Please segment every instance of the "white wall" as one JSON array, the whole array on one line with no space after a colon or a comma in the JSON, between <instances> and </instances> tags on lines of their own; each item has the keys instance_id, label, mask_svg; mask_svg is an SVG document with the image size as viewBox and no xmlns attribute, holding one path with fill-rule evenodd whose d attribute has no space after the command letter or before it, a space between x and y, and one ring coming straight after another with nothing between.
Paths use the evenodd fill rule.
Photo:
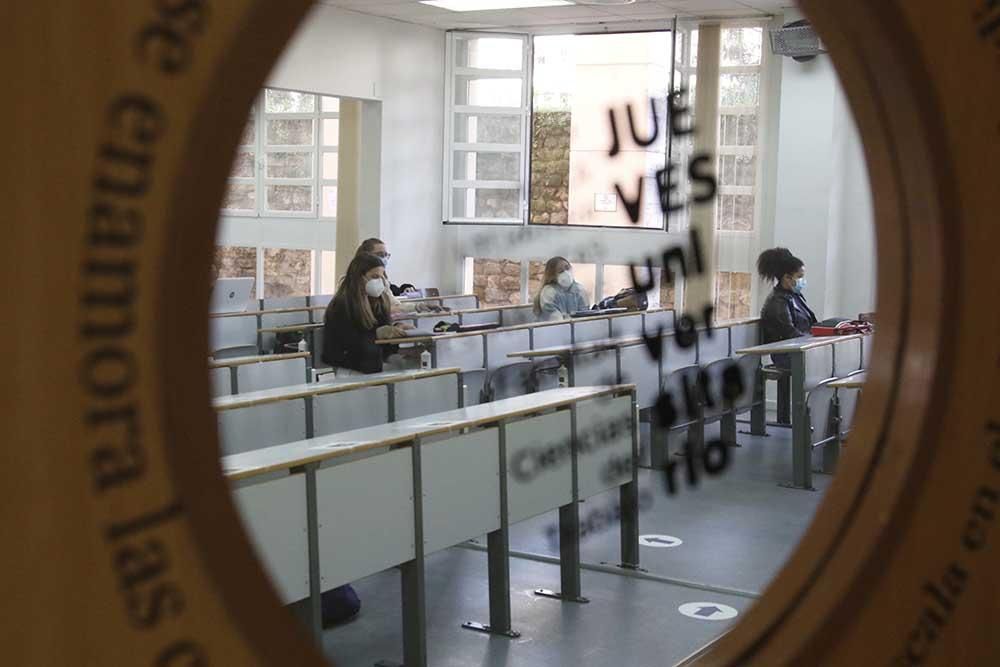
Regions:
<instances>
[{"instance_id":1,"label":"white wall","mask_svg":"<svg viewBox=\"0 0 1000 667\"><path fill-rule=\"evenodd\" d=\"M805 262L808 284L806 296L820 318L839 316L851 317L874 308L875 263L873 219L868 179L859 136L830 59L822 55L812 61L801 64L790 58L782 58L774 222L772 228L773 238L763 240L764 247L779 245L787 247ZM794 20L795 16L785 15L785 21Z\"/></svg>"},{"instance_id":2,"label":"white wall","mask_svg":"<svg viewBox=\"0 0 1000 667\"><path fill-rule=\"evenodd\" d=\"M452 272L446 271L441 229L441 169L443 157L444 31L317 5L303 24L270 75L265 85L382 102L379 236L388 242L393 255L390 274L395 280L454 288ZM335 225L296 218L269 225L249 218L223 218L218 243L335 250Z\"/></svg>"}]
</instances>

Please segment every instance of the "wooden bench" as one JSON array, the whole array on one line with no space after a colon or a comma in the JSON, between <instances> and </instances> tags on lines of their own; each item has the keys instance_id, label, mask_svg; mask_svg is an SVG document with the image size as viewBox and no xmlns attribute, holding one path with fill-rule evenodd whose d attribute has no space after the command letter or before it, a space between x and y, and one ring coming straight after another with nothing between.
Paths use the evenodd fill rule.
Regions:
<instances>
[{"instance_id":1,"label":"wooden bench","mask_svg":"<svg viewBox=\"0 0 1000 667\"><path fill-rule=\"evenodd\" d=\"M402 581L404 664L413 667L427 665L424 556L487 533L490 613L489 625L465 624L470 628L507 636L517 636L511 625L508 526L558 508L560 521L561 598L581 602L579 500L618 487L621 501L622 564L638 567L638 485L634 387L626 386L560 389L225 457L221 460L245 527L282 600L287 603L308 598L314 627L318 633L320 593L398 565Z\"/></svg>"}]
</instances>

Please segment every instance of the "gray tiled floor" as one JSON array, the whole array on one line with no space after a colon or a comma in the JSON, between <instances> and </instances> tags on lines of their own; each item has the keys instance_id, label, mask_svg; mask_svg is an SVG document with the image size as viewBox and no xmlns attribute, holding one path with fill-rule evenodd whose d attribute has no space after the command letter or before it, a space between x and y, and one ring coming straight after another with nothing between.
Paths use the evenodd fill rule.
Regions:
<instances>
[{"instance_id":1,"label":"gray tiled floor","mask_svg":"<svg viewBox=\"0 0 1000 667\"><path fill-rule=\"evenodd\" d=\"M563 603L531 594L536 587L559 589L559 566L522 558L511 559L512 618L522 637L513 640L474 633L460 627L465 620L488 621L486 554L465 548L453 548L431 555L426 562L429 662L433 667L586 665L597 666L668 665L692 653L735 622L694 620L678 614L677 607L684 602L722 602L744 612L754 601L752 596L708 592L687 586L584 570L581 585L591 604ZM685 543L672 549L641 547L641 565L652 575L758 594L781 566L808 525L831 478L818 474L813 479L818 493L778 487L791 476L790 431L770 427L771 437L759 438L741 434L731 467L722 475L692 488L681 485L676 496L667 496L661 472L641 471L640 485L654 500L640 518L640 533L663 533L681 538ZM324 649L339 667L369 666L380 659L400 660L402 648L398 571L389 570L354 584L364 604L356 621L323 633ZM511 527L511 549L538 554L557 555L545 529L557 521L553 512ZM618 525L612 525L584 536L581 548L584 563L618 562ZM581 519L597 508L611 507L618 494L602 494L581 504Z\"/></svg>"}]
</instances>

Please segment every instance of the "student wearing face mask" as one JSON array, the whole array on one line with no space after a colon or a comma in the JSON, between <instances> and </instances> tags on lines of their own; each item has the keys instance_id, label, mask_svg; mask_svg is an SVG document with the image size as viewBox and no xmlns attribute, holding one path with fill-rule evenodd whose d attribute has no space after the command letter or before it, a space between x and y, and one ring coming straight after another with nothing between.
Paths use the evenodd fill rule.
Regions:
<instances>
[{"instance_id":1,"label":"student wearing face mask","mask_svg":"<svg viewBox=\"0 0 1000 667\"><path fill-rule=\"evenodd\" d=\"M385 278L388 288L392 312L408 314L418 312L437 312L444 309L440 306L424 303L408 303L397 298L399 294L403 294L407 291L391 283L386 273ZM391 256L384 242L377 238L370 238L363 241L357 250L356 255L368 253L380 257L386 270L388 269Z\"/></svg>"},{"instance_id":2,"label":"student wearing face mask","mask_svg":"<svg viewBox=\"0 0 1000 667\"><path fill-rule=\"evenodd\" d=\"M766 300L761 312L761 343L769 343L809 335L813 325L817 323L817 318L806 302L803 292L806 288L804 262L792 254L788 249L779 247L763 251L757 260L757 271L761 277L776 284ZM777 396L778 422L785 424L790 423L790 380L791 358L786 354L773 354L771 358L775 367L784 371L784 376L779 379Z\"/></svg>"},{"instance_id":3,"label":"student wearing face mask","mask_svg":"<svg viewBox=\"0 0 1000 667\"><path fill-rule=\"evenodd\" d=\"M347 272L325 312L323 361L335 369L338 376L381 372L383 368L383 359L395 350L390 346L376 344L376 339L398 338L404 336L404 327L391 323L391 307L384 266L380 258L371 254L363 253L355 256L348 267Z\"/></svg>"},{"instance_id":4,"label":"student wearing face mask","mask_svg":"<svg viewBox=\"0 0 1000 667\"><path fill-rule=\"evenodd\" d=\"M588 296L584 288L573 278L571 265L565 258L556 256L549 259L546 263L543 276L543 283L534 300L534 312L537 318L543 321L568 318L575 312L586 310L590 308Z\"/></svg>"}]
</instances>

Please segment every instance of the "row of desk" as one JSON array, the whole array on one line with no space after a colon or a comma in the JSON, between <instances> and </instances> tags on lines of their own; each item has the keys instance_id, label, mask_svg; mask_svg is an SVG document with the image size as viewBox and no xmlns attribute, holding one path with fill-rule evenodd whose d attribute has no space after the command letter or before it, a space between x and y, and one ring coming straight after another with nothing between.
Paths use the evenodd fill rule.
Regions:
<instances>
[{"instance_id":1,"label":"row of desk","mask_svg":"<svg viewBox=\"0 0 1000 667\"><path fill-rule=\"evenodd\" d=\"M469 623L465 627L516 637L511 618L508 526L558 508L560 524L561 599L581 602L579 500L618 487L621 507L621 565L638 567L638 440L634 386L606 386L559 389L223 457L222 465L248 533L283 602L308 599L314 628L319 633L320 593L398 565L401 573L403 618L403 663L410 667L427 665L424 559L428 554L487 534L490 617L487 624ZM547 452L564 452L553 464ZM527 461L532 474L523 474Z\"/></svg>"}]
</instances>

